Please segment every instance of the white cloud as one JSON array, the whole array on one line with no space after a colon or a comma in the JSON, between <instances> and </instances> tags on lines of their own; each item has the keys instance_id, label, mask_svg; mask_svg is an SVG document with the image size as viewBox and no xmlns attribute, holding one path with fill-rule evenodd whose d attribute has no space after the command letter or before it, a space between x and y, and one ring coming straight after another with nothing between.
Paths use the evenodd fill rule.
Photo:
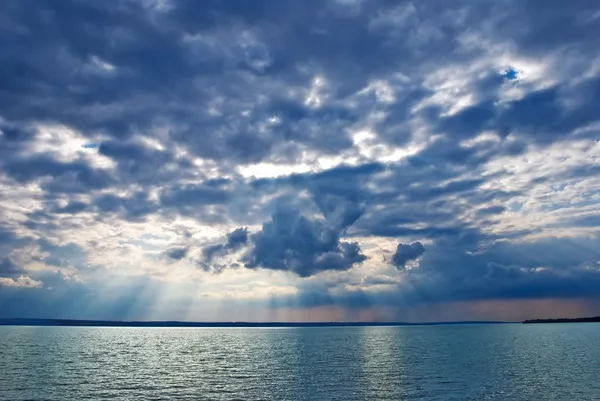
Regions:
<instances>
[{"instance_id":1,"label":"white cloud","mask_svg":"<svg viewBox=\"0 0 600 401\"><path fill-rule=\"evenodd\" d=\"M0 277L0 286L16 287L29 288L40 288L43 286L43 282L34 280L29 277L25 276L20 276L16 279L8 278L4 277Z\"/></svg>"}]
</instances>

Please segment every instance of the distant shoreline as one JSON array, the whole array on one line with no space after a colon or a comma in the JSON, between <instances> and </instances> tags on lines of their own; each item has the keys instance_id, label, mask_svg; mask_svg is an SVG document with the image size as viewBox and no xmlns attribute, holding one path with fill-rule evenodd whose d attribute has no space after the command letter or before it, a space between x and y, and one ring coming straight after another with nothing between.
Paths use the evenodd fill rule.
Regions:
<instances>
[{"instance_id":1,"label":"distant shoreline","mask_svg":"<svg viewBox=\"0 0 600 401\"><path fill-rule=\"evenodd\" d=\"M537 319L527 320L522 323L526 324L530 324L553 323L600 323L600 316L595 317L575 318L545 319Z\"/></svg>"},{"instance_id":2,"label":"distant shoreline","mask_svg":"<svg viewBox=\"0 0 600 401\"><path fill-rule=\"evenodd\" d=\"M122 321L100 320L58 319L0 318L0 326L50 326L73 327L136 327L197 328L273 328L296 327L386 327L409 326L432 326L443 325L506 324L520 322L492 321L454 321L432 322L250 322L199 322L177 321ZM526 320L520 323L527 324L564 323L600 323L600 316L595 317L547 319L534 319Z\"/></svg>"},{"instance_id":3,"label":"distant shoreline","mask_svg":"<svg viewBox=\"0 0 600 401\"><path fill-rule=\"evenodd\" d=\"M75 327L171 327L175 328L179 327L202 328L268 328L291 327L380 327L413 326L452 325L483 324L504 324L509 322L493 321L468 321L446 322L422 322L418 323L402 322L196 322L174 321L117 321L93 320L49 319L31 319L15 318L13 319L0 319L0 326L52 326Z\"/></svg>"}]
</instances>

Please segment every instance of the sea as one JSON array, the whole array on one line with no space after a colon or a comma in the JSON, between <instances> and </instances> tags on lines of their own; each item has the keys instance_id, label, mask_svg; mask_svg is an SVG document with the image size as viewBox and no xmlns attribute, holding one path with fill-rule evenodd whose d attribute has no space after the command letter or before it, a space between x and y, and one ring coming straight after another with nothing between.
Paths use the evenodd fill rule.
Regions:
<instances>
[{"instance_id":1,"label":"sea","mask_svg":"<svg viewBox=\"0 0 600 401\"><path fill-rule=\"evenodd\" d=\"M507 324L379 327L195 328L61 327L0 327L0 400L309 400L314 401L341 400L600 400L600 324Z\"/></svg>"}]
</instances>

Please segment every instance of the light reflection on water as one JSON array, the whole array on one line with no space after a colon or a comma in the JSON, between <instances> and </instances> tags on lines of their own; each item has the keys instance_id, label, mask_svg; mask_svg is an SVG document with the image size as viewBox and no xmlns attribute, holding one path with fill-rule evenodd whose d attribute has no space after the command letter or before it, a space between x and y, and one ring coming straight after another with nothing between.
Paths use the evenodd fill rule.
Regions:
<instances>
[{"instance_id":1,"label":"light reflection on water","mask_svg":"<svg viewBox=\"0 0 600 401\"><path fill-rule=\"evenodd\" d=\"M587 400L600 399L600 324L542 325L514 325L453 326L252 329L19 327L0 327L0 400L163 399L242 400L482 400L489 399L512 400Z\"/></svg>"}]
</instances>

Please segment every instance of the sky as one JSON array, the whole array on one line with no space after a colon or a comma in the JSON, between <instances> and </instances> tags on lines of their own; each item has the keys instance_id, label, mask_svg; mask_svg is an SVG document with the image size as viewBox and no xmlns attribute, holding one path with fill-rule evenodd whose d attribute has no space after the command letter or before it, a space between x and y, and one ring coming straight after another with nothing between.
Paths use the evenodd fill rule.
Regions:
<instances>
[{"instance_id":1,"label":"sky","mask_svg":"<svg viewBox=\"0 0 600 401\"><path fill-rule=\"evenodd\" d=\"M0 317L20 317L143 320L274 321L371 321L520 320L525 318L600 315L600 3L595 0L437 0L415 1L336 0L112 0L3 0L0 7Z\"/></svg>"}]
</instances>

